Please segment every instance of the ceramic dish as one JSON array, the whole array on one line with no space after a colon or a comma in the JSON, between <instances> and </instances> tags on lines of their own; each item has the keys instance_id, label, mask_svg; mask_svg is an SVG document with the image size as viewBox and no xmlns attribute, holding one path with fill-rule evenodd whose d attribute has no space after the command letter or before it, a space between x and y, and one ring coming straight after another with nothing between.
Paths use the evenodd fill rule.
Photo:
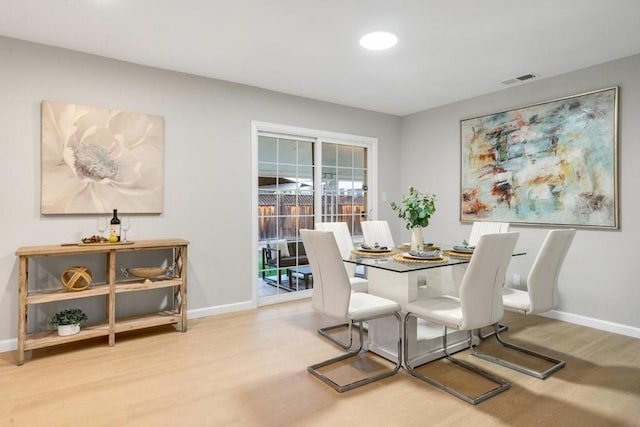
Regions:
<instances>
[{"instance_id":1,"label":"ceramic dish","mask_svg":"<svg viewBox=\"0 0 640 427\"><path fill-rule=\"evenodd\" d=\"M464 246L454 245L452 249L457 252L464 253L473 253L475 248L476 247L470 247Z\"/></svg>"},{"instance_id":2,"label":"ceramic dish","mask_svg":"<svg viewBox=\"0 0 640 427\"><path fill-rule=\"evenodd\" d=\"M359 250L365 252L387 252L390 250L386 247L367 247L361 246Z\"/></svg>"},{"instance_id":3,"label":"ceramic dish","mask_svg":"<svg viewBox=\"0 0 640 427\"><path fill-rule=\"evenodd\" d=\"M413 251L411 251L405 254L404 253L404 257L412 259L419 259L430 260L437 259L441 258L441 255L439 251L419 252Z\"/></svg>"}]
</instances>

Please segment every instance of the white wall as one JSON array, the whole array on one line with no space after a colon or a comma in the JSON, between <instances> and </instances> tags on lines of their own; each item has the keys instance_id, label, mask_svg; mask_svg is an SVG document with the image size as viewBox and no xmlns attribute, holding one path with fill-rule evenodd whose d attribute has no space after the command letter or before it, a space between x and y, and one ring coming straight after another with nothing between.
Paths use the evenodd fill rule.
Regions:
<instances>
[{"instance_id":1,"label":"white wall","mask_svg":"<svg viewBox=\"0 0 640 427\"><path fill-rule=\"evenodd\" d=\"M416 185L438 195L437 211L424 237L430 241L445 241L456 235L459 242L469 235L470 225L459 223L460 159L459 120L516 107L614 86L620 86L619 109L619 172L620 230L614 231L579 229L560 276L560 307L552 316L640 337L640 263L638 259L638 241L640 234L638 183L640 183L640 168L637 164L640 152L640 55L551 78L538 80L499 92L404 117L402 122L401 185L406 192L410 185ZM513 226L512 230L521 232L518 247L527 251L527 258L514 258L510 268L509 279L514 272L525 276L548 228Z\"/></svg>"},{"instance_id":2,"label":"white wall","mask_svg":"<svg viewBox=\"0 0 640 427\"><path fill-rule=\"evenodd\" d=\"M245 86L150 68L69 51L0 37L0 149L3 169L0 190L2 201L0 229L0 352L14 347L17 334L17 291L18 271L15 251L18 247L76 241L82 236L95 233L95 218L90 216L44 216L40 214L40 104L43 99L161 115L165 117L165 206L163 215L137 217L128 235L132 240L171 237L181 237L189 240L189 311L193 313L222 311L248 305L251 300L251 224L255 213L251 196L251 121L255 120L358 135L377 137L379 154L388 164L397 165L399 161L400 118L272 92ZM389 191L399 188L399 174L394 170L379 168L380 190ZM261 72L259 64L248 63L257 73Z\"/></svg>"},{"instance_id":3,"label":"white wall","mask_svg":"<svg viewBox=\"0 0 640 427\"><path fill-rule=\"evenodd\" d=\"M636 188L640 173L633 163L639 156L640 114L640 55L549 79L543 79L485 96L400 118L189 75L165 71L0 37L0 149L2 162L0 234L0 351L14 348L17 331L17 261L14 250L21 246L52 244L77 240L80 236L94 233L95 218L87 216L40 216L40 102L44 99L156 114L165 116L165 209L163 215L139 217L129 234L132 239L182 237L191 241L189 257L189 312L222 311L248 305L251 299L251 223L254 214L251 193L251 120L261 121L375 137L379 139L379 216L390 221L396 240L408 241L409 234L387 205L411 185L422 186L439 195L438 210L426 234L427 240L446 241L468 237L470 226L458 222L459 168L459 119L616 85L620 85L620 125L619 132L621 229L617 231L579 230L561 275L561 306L555 316L640 337L640 285L640 264L636 260L640 204ZM547 230L535 227L513 227L521 233L519 246L530 254L514 260L510 271L525 275Z\"/></svg>"}]
</instances>

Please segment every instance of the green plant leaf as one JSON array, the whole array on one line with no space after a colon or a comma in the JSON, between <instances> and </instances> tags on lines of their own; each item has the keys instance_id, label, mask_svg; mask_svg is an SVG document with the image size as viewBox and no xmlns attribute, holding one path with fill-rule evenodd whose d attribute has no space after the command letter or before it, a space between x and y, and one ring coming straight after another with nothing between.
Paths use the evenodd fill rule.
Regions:
<instances>
[{"instance_id":1,"label":"green plant leaf","mask_svg":"<svg viewBox=\"0 0 640 427\"><path fill-rule=\"evenodd\" d=\"M436 197L434 194L422 193L412 186L409 188L409 195L402 198L402 207L394 202L389 203L391 208L398 213L399 218L404 219L406 223L406 228L411 229L415 227L428 227L431 216L436 212L435 203Z\"/></svg>"},{"instance_id":2,"label":"green plant leaf","mask_svg":"<svg viewBox=\"0 0 640 427\"><path fill-rule=\"evenodd\" d=\"M80 323L83 321L89 320L87 316L82 310L78 309L66 309L57 313L50 319L49 324L54 327L61 325L66 325Z\"/></svg>"}]
</instances>

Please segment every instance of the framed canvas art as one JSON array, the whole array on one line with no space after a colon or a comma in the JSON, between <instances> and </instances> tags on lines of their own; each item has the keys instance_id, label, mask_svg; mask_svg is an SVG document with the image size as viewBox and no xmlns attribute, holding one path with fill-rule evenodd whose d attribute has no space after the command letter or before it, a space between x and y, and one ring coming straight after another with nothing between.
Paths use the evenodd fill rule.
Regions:
<instances>
[{"instance_id":1,"label":"framed canvas art","mask_svg":"<svg viewBox=\"0 0 640 427\"><path fill-rule=\"evenodd\" d=\"M123 213L161 213L163 209L164 171L164 120L161 116L128 112L59 102L43 101L41 107L42 122L41 183L41 214L104 214L116 209Z\"/></svg>"},{"instance_id":2,"label":"framed canvas art","mask_svg":"<svg viewBox=\"0 0 640 427\"><path fill-rule=\"evenodd\" d=\"M460 221L496 221L517 224L604 228L618 229L617 117L618 87L613 87L468 119L461 120L461 182Z\"/></svg>"}]
</instances>

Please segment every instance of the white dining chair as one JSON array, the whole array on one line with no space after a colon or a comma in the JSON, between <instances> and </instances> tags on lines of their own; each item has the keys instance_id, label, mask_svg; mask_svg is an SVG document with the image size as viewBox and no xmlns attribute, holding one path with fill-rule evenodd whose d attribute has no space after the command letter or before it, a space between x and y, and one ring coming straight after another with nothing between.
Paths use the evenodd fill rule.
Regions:
<instances>
[{"instance_id":1,"label":"white dining chair","mask_svg":"<svg viewBox=\"0 0 640 427\"><path fill-rule=\"evenodd\" d=\"M349 331L351 335L351 325L359 324L359 348L319 363L313 364L307 368L310 373L340 393L396 374L401 366L401 350L402 324L400 314L401 307L397 302L366 293L352 292L350 283L346 271L343 266L340 252L332 232L302 229L300 232L314 276L314 283L312 299L313 308L326 316L338 319L349 324ZM393 368L385 369L377 374L359 379L346 384L340 384L321 369L351 358L359 358L369 351L364 350L364 341L363 322L389 316L396 317L398 324L398 361ZM359 366L357 362L352 366Z\"/></svg>"},{"instance_id":2,"label":"white dining chair","mask_svg":"<svg viewBox=\"0 0 640 427\"><path fill-rule=\"evenodd\" d=\"M510 224L505 222L489 222L477 221L473 223L471 231L467 242L469 246L475 246L479 240L480 236L485 234L496 233L504 233L509 232Z\"/></svg>"},{"instance_id":3,"label":"white dining chair","mask_svg":"<svg viewBox=\"0 0 640 427\"><path fill-rule=\"evenodd\" d=\"M333 233L341 255L343 260L349 257L354 247L353 241L346 222L319 222L315 224L315 229L321 231L328 231ZM346 343L335 338L335 331L350 326L346 323L342 323L333 325L322 327L317 330L319 334L340 347L344 349L348 349L353 345L351 332L349 335L349 339ZM359 277L355 275L355 264L343 262L348 275L352 291L355 292L368 292L368 280L363 277Z\"/></svg>"},{"instance_id":4,"label":"white dining chair","mask_svg":"<svg viewBox=\"0 0 640 427\"><path fill-rule=\"evenodd\" d=\"M385 246L391 249L396 246L387 221L381 220L372 220L370 221L361 221L363 236L365 243L372 245L377 243L381 246Z\"/></svg>"},{"instance_id":5,"label":"white dining chair","mask_svg":"<svg viewBox=\"0 0 640 427\"><path fill-rule=\"evenodd\" d=\"M498 233L481 236L464 276L459 293L459 298L446 295L417 300L406 305L404 309L406 311L404 333L404 363L408 372L415 377L474 405L479 403L506 390L511 386L508 382L469 363L453 357L447 350L447 332L448 328L469 331L470 346L475 347L472 334L473 330L495 324L503 317L501 290L504 276L520 233ZM453 363L494 383L495 387L477 396L469 396L443 383L416 371L412 365L408 352L408 322L413 317L423 319L443 326L442 347L446 358Z\"/></svg>"},{"instance_id":6,"label":"white dining chair","mask_svg":"<svg viewBox=\"0 0 640 427\"><path fill-rule=\"evenodd\" d=\"M576 233L576 229L567 229L563 230L550 230L547 235L538 253L526 280L527 291L510 288L502 288L503 307L508 310L521 313L526 315L544 313L556 307L558 302L558 276L567 253ZM525 353L536 358L550 362L554 365L543 371L538 371L510 361L476 351L474 355L535 377L539 379L545 379L566 365L564 361L549 356L506 341L500 335L500 331L496 326L494 336L504 346Z\"/></svg>"},{"instance_id":7,"label":"white dining chair","mask_svg":"<svg viewBox=\"0 0 640 427\"><path fill-rule=\"evenodd\" d=\"M315 229L322 231L331 231L334 235L343 260L350 257L351 253L354 248L353 240L346 222L319 222L315 224ZM357 277L355 275L355 264L345 262L344 264L351 282L354 291L363 292L367 292L368 282L365 278Z\"/></svg>"},{"instance_id":8,"label":"white dining chair","mask_svg":"<svg viewBox=\"0 0 640 427\"><path fill-rule=\"evenodd\" d=\"M440 271L440 276L439 280L432 278L429 282L431 288L443 293L453 295L457 295L460 284L467 268L467 264L460 264L451 267L448 271ZM483 234L504 233L509 232L510 224L503 222L489 222L477 221L474 222L467 242L469 246L476 246L479 239ZM492 331L481 337L483 339L492 335Z\"/></svg>"}]
</instances>

